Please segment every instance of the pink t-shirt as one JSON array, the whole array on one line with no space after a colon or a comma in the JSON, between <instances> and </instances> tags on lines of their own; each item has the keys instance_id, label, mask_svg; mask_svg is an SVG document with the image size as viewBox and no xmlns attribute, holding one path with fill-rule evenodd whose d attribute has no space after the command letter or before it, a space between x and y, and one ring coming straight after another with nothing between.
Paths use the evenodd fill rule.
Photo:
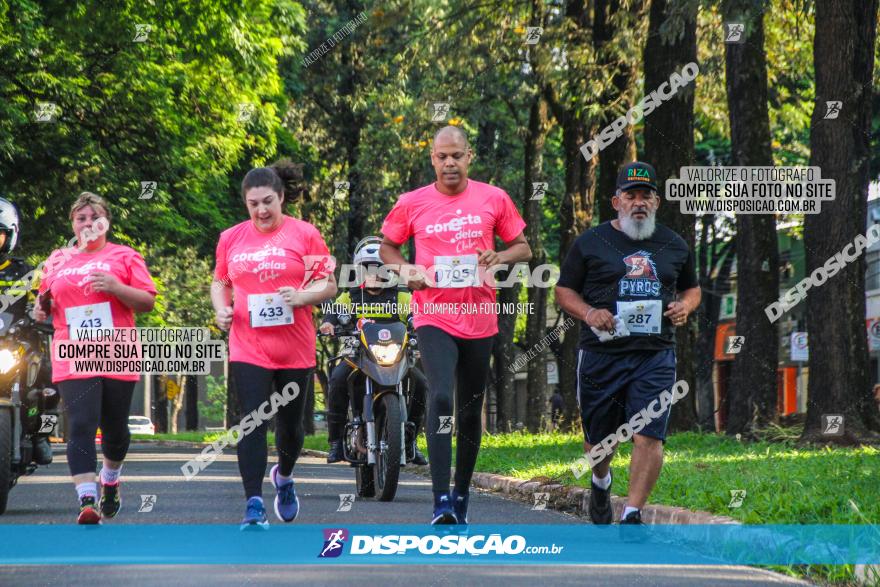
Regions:
<instances>
[{"instance_id":1,"label":"pink t-shirt","mask_svg":"<svg viewBox=\"0 0 880 587\"><path fill-rule=\"evenodd\" d=\"M284 215L281 226L271 233L259 232L250 219L228 229L221 234L216 251L215 279L233 288L233 319L229 337L229 351L230 361L244 362L270 369L312 368L316 365L316 334L312 316L314 306L297 307L290 311L289 307L268 299L281 287L288 286L300 289L306 284L327 276L333 269L329 251L321 235L311 223Z\"/></svg>"},{"instance_id":2,"label":"pink t-shirt","mask_svg":"<svg viewBox=\"0 0 880 587\"><path fill-rule=\"evenodd\" d=\"M157 290L142 256L130 247L108 242L101 250L94 252L83 252L73 247L53 251L44 265L42 280L39 288L40 294L50 290L53 300L51 313L54 329L54 343L71 339L67 318L69 310L84 306L91 306L100 309L99 304L109 303L113 328L130 328L135 326L135 312L112 294L94 291L90 284L92 273L98 271L112 274L123 284L155 294ZM53 351L52 370L52 381L56 383L64 380L83 379L98 376L127 381L137 381L140 376L111 373L71 373L70 361L55 361ZM96 322L95 326L107 328L112 325Z\"/></svg>"},{"instance_id":3,"label":"pink t-shirt","mask_svg":"<svg viewBox=\"0 0 880 587\"><path fill-rule=\"evenodd\" d=\"M469 263L478 254L476 249L494 249L494 238L496 234L505 242L510 242L521 234L526 225L508 194L500 188L469 179L466 189L458 195L450 196L442 193L432 184L402 195L383 223L382 234L399 245L414 236L416 255L415 264L428 268L462 262ZM443 304L451 304L450 308L458 307L479 308L495 302L495 290L484 278L481 286L459 287L431 287L415 292L413 298L415 327L432 325L460 338L484 338L498 333L497 314L491 312L479 313L433 311Z\"/></svg>"}]
</instances>

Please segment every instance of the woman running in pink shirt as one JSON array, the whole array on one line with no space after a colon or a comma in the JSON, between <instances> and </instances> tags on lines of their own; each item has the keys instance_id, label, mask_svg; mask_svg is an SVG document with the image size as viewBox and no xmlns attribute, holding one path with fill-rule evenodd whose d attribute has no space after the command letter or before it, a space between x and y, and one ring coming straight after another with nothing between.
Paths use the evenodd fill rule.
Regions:
<instances>
[{"instance_id":1,"label":"woman running in pink shirt","mask_svg":"<svg viewBox=\"0 0 880 587\"><path fill-rule=\"evenodd\" d=\"M238 462L247 501L242 527L269 525L261 494L267 463L267 428L273 405L277 408L276 439L279 461L271 470L270 477L276 491L274 506L276 516L286 523L298 517L299 505L292 477L293 469L304 442L303 418L308 381L316 364L316 333L312 317L313 306L335 296L337 289L330 255L322 236L312 224L283 214L283 205L302 191L295 186L302 176L299 168L287 162L253 169L243 179L241 194L251 218L223 232L217 245L215 273L211 296L218 326L229 331L230 370L235 382L242 418L260 409L262 423L237 443ZM274 394L295 395L292 401L279 402L270 400Z\"/></svg>"},{"instance_id":2,"label":"woman running in pink shirt","mask_svg":"<svg viewBox=\"0 0 880 587\"><path fill-rule=\"evenodd\" d=\"M41 295L33 316L40 321L47 320L47 308L53 320L55 342L76 338L76 328L131 328L135 326L135 314L152 311L157 291L141 255L130 247L109 242L107 238L111 214L104 198L84 191L71 206L70 217L78 246L54 250L44 265L44 272L39 291ZM52 381L57 384L63 403L68 432L67 455L69 467L80 502L79 524L98 524L102 517L112 518L120 511L120 471L130 443L128 419L134 388L139 376L109 373L72 373L70 361L57 361L52 353ZM100 475L101 492L99 509L96 505L97 496L95 436L99 425L102 431L103 466Z\"/></svg>"}]
</instances>

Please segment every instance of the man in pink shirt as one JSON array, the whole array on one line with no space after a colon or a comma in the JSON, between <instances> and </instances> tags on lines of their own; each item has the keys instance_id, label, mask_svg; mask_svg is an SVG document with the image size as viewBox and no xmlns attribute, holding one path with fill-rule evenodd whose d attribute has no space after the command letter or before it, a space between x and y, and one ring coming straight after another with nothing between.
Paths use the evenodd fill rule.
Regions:
<instances>
[{"instance_id":1,"label":"man in pink shirt","mask_svg":"<svg viewBox=\"0 0 880 587\"><path fill-rule=\"evenodd\" d=\"M431 156L437 179L434 183L402 195L383 223L382 232L385 237L380 250L382 260L399 273L413 292L413 314L429 390L426 430L434 496L433 524L466 524L469 487L481 440L481 413L494 336L498 332L494 289L487 275L495 267L530 260L532 255L523 233L525 224L510 198L502 189L468 179L468 168L473 155L464 132L456 126L447 126L435 134ZM457 431L456 468L454 489L450 497L451 433L453 421ZM412 236L415 248L415 266L407 264L399 248ZM507 244L506 250L495 252L494 241L496 235ZM452 419L452 388L456 390L456 418Z\"/></svg>"}]
</instances>

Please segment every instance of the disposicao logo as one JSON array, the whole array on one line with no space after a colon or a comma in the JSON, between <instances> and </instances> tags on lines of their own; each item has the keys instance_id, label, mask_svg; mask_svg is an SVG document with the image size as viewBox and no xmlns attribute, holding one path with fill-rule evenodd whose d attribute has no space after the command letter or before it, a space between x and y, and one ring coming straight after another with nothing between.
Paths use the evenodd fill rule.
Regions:
<instances>
[{"instance_id":1,"label":"disposicao logo","mask_svg":"<svg viewBox=\"0 0 880 587\"><path fill-rule=\"evenodd\" d=\"M318 556L320 558L334 558L338 557L342 554L345 542L348 538L348 531L345 529L337 528L335 529L323 529L324 539L323 547Z\"/></svg>"}]
</instances>

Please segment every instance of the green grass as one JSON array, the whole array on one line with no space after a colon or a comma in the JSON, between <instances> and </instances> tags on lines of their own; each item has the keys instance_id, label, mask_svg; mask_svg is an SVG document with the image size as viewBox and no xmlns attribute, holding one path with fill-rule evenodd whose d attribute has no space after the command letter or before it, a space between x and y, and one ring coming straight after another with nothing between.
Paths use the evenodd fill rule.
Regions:
<instances>
[{"instance_id":1,"label":"green grass","mask_svg":"<svg viewBox=\"0 0 880 587\"><path fill-rule=\"evenodd\" d=\"M745 523L778 524L859 524L880 523L880 450L871 447L851 448L799 447L789 442L776 443L764 442L747 443L716 434L682 433L670 436L666 445L663 470L650 499L651 503L678 506L730 516ZM590 474L576 480L570 466L582 453L582 438L578 435L514 433L484 436L476 469L526 479L542 478L569 485L589 486ZM632 443L625 443L612 461L614 477L613 494L626 496ZM747 492L742 507L729 508L732 489L743 489Z\"/></svg>"}]
</instances>

